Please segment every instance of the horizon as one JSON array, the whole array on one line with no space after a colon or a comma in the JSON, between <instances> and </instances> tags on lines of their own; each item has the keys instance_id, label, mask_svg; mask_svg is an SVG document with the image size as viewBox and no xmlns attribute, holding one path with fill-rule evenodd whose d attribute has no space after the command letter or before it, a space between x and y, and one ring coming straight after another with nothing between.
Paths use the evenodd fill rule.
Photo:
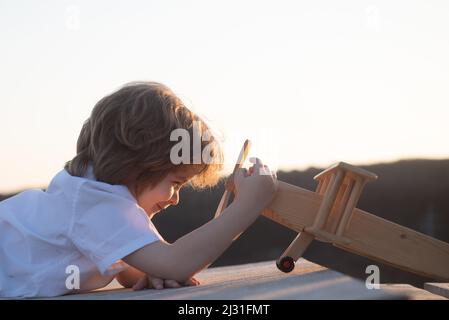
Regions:
<instances>
[{"instance_id":1,"label":"horizon","mask_svg":"<svg viewBox=\"0 0 449 320\"><path fill-rule=\"evenodd\" d=\"M398 163L406 162L423 161L449 161L449 157L445 158L411 158L401 159L371 163L349 163L352 165L359 167L381 166L386 165L392 165ZM16 189L10 190L0 190L0 196L6 196L16 194L27 190L34 189L46 189L52 180L50 179L47 184L43 185L32 185L20 187ZM294 172L305 172L309 170L324 170L329 167L335 163L330 163L329 165L322 167L313 165L298 169L299 168L287 169L281 169L277 172L282 172L288 174ZM222 178L224 178L231 173L230 172L222 172ZM248 167L248 161L245 161L246 166L243 167Z\"/></svg>"}]
</instances>

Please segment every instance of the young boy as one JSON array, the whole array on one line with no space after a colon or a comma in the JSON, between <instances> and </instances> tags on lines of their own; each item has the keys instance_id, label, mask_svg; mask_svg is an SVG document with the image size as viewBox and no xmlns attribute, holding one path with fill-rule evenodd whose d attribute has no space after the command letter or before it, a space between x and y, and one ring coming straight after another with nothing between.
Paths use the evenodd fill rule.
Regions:
<instances>
[{"instance_id":1,"label":"young boy","mask_svg":"<svg viewBox=\"0 0 449 320\"><path fill-rule=\"evenodd\" d=\"M46 191L35 189L25 191L0 203L0 297L45 297L84 292L103 287L116 277L121 284L135 289L173 287L199 284L193 276L213 262L246 228L252 224L275 195L277 179L259 159L248 172L242 168L233 176L235 199L222 215L170 244L161 237L150 220L154 215L169 206L178 204L180 187L188 183L195 187L214 186L218 180L223 158L218 142L208 131L207 124L183 105L182 101L166 86L153 82L130 83L100 100L83 126L77 144L77 154L52 180ZM189 144L194 145L195 134L208 135L208 139L200 139L200 154L208 153L209 161L195 161L193 153L187 157L190 161L174 164L172 151L177 142L171 140L171 133L178 129L186 130L190 139Z\"/></svg>"}]
</instances>

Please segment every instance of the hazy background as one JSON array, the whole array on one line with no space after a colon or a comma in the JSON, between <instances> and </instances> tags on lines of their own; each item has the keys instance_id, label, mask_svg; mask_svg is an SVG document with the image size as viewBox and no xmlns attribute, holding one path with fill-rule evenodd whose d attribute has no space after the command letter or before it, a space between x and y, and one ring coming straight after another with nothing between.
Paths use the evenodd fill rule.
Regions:
<instances>
[{"instance_id":1,"label":"hazy background","mask_svg":"<svg viewBox=\"0 0 449 320\"><path fill-rule=\"evenodd\" d=\"M0 193L47 185L51 179L74 154L76 140L82 124L97 101L126 82L134 80L156 80L168 85L185 100L186 104L207 118L225 139L228 165L234 162L244 138L252 138L254 152L273 167L286 170L328 165L341 160L356 164L368 164L408 158L449 158L448 142L449 90L449 2L445 1L205 1L72 1L50 0L34 1L0 0L0 138Z\"/></svg>"}]
</instances>

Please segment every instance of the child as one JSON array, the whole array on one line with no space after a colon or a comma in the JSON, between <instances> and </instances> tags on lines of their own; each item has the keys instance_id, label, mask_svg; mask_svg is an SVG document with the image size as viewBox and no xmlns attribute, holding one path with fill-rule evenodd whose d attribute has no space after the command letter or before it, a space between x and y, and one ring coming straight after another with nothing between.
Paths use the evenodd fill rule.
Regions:
<instances>
[{"instance_id":1,"label":"child","mask_svg":"<svg viewBox=\"0 0 449 320\"><path fill-rule=\"evenodd\" d=\"M235 199L222 215L170 244L161 237L150 220L154 215L169 206L178 204L180 188L187 183L197 187L212 186L217 183L222 164L222 152L216 139L210 133L207 140L199 139L201 155L205 150L212 160L174 164L172 150L177 143L171 139L171 133L179 128L187 131L190 137L189 146L194 144L195 134L205 135L208 131L207 124L183 105L182 101L166 86L153 82L130 83L100 100L83 126L77 144L77 154L52 180L46 191L35 189L25 191L0 203L0 297L46 297L85 292L106 286L115 277L123 286L135 289L173 287L199 284L193 276L213 262L247 227L251 225L274 197L277 181L259 159L249 172L242 168L233 176ZM187 160L194 159L193 153Z\"/></svg>"}]
</instances>

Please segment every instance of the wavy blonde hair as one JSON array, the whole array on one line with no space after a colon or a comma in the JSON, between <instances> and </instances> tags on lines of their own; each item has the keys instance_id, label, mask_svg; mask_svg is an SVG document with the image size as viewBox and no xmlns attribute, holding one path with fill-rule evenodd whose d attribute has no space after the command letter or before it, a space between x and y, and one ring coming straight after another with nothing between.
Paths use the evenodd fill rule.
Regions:
<instances>
[{"instance_id":1,"label":"wavy blonde hair","mask_svg":"<svg viewBox=\"0 0 449 320\"><path fill-rule=\"evenodd\" d=\"M218 182L223 165L223 154L219 141L215 136L210 134L209 127L199 116L190 111L176 95L165 85L155 82L133 82L125 85L117 91L104 97L94 107L90 116L84 123L77 142L77 155L65 164L65 169L73 176L84 177L89 163L93 165L93 172L97 180L111 184L124 184L138 196L145 188L155 185L165 178L167 174L184 166L194 166L196 175L190 182L191 186L198 188L211 187ZM202 159L200 164L173 164L170 158L171 148L178 142L169 140L171 132L176 129L184 129L189 132L190 144L193 145L194 134L193 129L195 120L202 136L208 130L208 141L201 140L201 155L206 146L213 161L205 163Z\"/></svg>"}]
</instances>

